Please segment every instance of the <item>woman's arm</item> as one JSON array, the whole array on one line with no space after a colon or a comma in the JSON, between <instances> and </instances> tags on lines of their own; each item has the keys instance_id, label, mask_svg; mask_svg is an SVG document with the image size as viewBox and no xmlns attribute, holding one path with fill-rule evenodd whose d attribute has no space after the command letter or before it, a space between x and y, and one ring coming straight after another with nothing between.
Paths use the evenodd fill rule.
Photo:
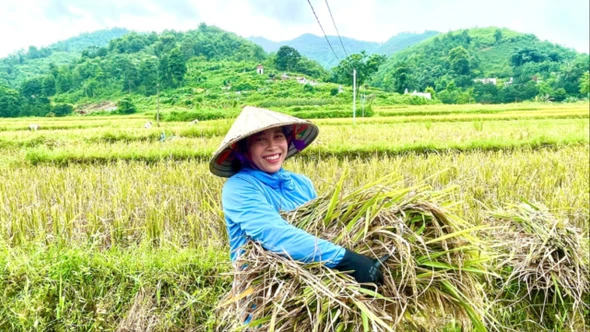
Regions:
<instances>
[{"instance_id":1,"label":"woman's arm","mask_svg":"<svg viewBox=\"0 0 590 332\"><path fill-rule=\"evenodd\" d=\"M223 210L227 218L240 225L241 229L252 239L259 242L267 250L279 253L285 253L295 260L306 262L325 262L328 267L335 267L345 255L345 248L316 237L290 224L268 203L266 198L256 186L241 178L234 178L226 183L222 193Z\"/></svg>"}]
</instances>

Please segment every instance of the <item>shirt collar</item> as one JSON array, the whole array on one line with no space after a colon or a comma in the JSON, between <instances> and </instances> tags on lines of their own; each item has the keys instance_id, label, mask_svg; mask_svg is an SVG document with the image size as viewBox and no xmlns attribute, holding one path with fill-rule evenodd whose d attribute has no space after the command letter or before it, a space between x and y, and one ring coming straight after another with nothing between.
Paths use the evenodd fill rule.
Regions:
<instances>
[{"instance_id":1,"label":"shirt collar","mask_svg":"<svg viewBox=\"0 0 590 332\"><path fill-rule=\"evenodd\" d=\"M271 188L276 189L282 187L291 191L293 188L292 180L290 174L282 168L275 173L270 174L263 171L259 170L249 167L243 167L239 172L244 172L253 176L260 181Z\"/></svg>"}]
</instances>

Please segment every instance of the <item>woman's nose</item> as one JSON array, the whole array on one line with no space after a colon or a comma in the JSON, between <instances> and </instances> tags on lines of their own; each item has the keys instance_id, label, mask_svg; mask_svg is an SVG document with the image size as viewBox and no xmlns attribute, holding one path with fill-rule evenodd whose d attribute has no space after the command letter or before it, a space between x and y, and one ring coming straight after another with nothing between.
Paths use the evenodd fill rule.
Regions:
<instances>
[{"instance_id":1,"label":"woman's nose","mask_svg":"<svg viewBox=\"0 0 590 332\"><path fill-rule=\"evenodd\" d=\"M273 139L272 137L268 139L268 144L269 142L268 146L270 147L274 147L276 144L276 140L275 142L274 137Z\"/></svg>"},{"instance_id":2,"label":"woman's nose","mask_svg":"<svg viewBox=\"0 0 590 332\"><path fill-rule=\"evenodd\" d=\"M276 138L270 137L268 140L268 147L270 148L274 147L278 144L278 140L274 139Z\"/></svg>"}]
</instances>

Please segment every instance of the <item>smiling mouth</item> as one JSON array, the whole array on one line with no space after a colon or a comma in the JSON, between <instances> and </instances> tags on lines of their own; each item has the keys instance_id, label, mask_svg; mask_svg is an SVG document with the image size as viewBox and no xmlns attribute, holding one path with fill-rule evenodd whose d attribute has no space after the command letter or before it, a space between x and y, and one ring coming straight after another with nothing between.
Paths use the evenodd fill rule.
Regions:
<instances>
[{"instance_id":1,"label":"smiling mouth","mask_svg":"<svg viewBox=\"0 0 590 332\"><path fill-rule=\"evenodd\" d=\"M273 162L279 160L280 156L280 154L275 154L271 155L263 157L263 159L267 160L268 161Z\"/></svg>"}]
</instances>

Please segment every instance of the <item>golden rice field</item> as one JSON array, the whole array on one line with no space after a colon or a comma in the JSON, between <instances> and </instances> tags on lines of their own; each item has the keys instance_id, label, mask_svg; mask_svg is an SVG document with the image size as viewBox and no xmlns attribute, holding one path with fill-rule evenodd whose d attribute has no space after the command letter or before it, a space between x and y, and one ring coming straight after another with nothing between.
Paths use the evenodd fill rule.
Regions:
<instances>
[{"instance_id":1,"label":"golden rice field","mask_svg":"<svg viewBox=\"0 0 590 332\"><path fill-rule=\"evenodd\" d=\"M220 143L232 120L205 121L195 124L163 121L158 128L150 114L133 116L0 119L0 331L80 331L101 330L208 331L217 329L215 310L218 300L231 288L229 257L220 197L223 180L209 173L207 159ZM450 105L376 108L374 118L314 120L320 128L320 136L308 150L285 163L285 168L310 176L319 194L330 192L345 172L344 188L355 188L384 177L394 178L395 189L419 185L435 192L446 192L446 208L474 226L491 225L490 212L525 202L541 207L583 236L582 246L587 254L590 216L589 103L578 104ZM489 305L495 316L500 330L539 330L572 331L590 329L590 295L586 294L584 306L576 312L566 310L567 297L550 312L553 316L540 323L514 305ZM477 233L482 239L483 252L495 242L484 233ZM38 131L28 131L29 123L40 124ZM440 330L457 331L462 329L444 325ZM149 130L142 127L149 119L155 123Z\"/></svg>"}]
</instances>

